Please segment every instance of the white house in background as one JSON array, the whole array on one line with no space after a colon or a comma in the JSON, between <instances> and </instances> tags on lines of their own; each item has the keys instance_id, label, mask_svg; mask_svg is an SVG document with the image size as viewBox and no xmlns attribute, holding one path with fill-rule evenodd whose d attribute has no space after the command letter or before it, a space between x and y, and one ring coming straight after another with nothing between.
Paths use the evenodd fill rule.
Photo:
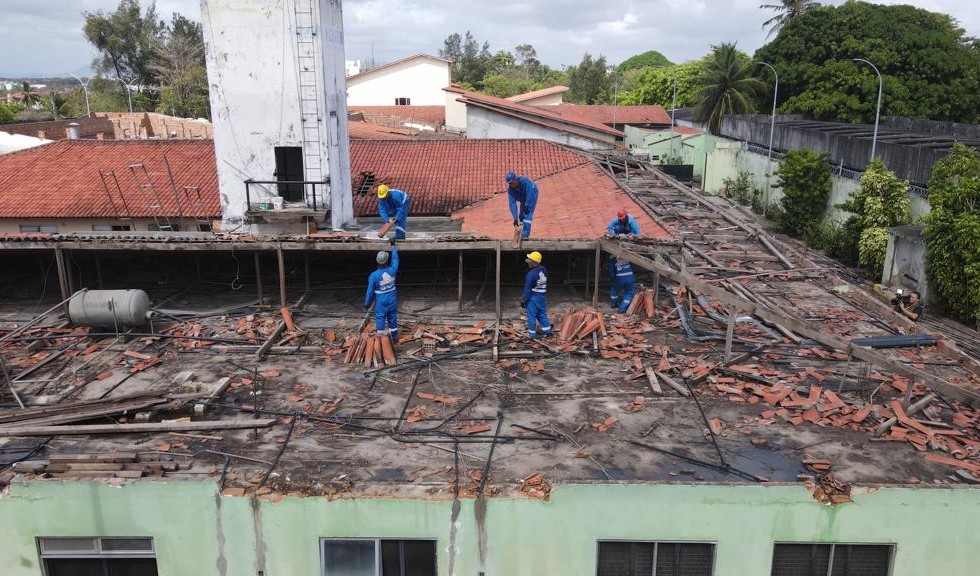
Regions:
<instances>
[{"instance_id":1,"label":"white house in background","mask_svg":"<svg viewBox=\"0 0 980 576\"><path fill-rule=\"evenodd\" d=\"M446 101L443 89L450 86L451 70L451 61L424 54L419 54L367 70L347 78L347 101L349 106L384 106L403 105L422 106L443 105Z\"/></svg>"},{"instance_id":2,"label":"white house in background","mask_svg":"<svg viewBox=\"0 0 980 576\"><path fill-rule=\"evenodd\" d=\"M361 72L361 60L345 60L345 73L346 77L354 76Z\"/></svg>"},{"instance_id":3,"label":"white house in background","mask_svg":"<svg viewBox=\"0 0 980 576\"><path fill-rule=\"evenodd\" d=\"M559 105L563 103L563 94L570 89L566 86L553 86L543 89L529 92L508 97L506 100L533 106L548 106Z\"/></svg>"}]
</instances>

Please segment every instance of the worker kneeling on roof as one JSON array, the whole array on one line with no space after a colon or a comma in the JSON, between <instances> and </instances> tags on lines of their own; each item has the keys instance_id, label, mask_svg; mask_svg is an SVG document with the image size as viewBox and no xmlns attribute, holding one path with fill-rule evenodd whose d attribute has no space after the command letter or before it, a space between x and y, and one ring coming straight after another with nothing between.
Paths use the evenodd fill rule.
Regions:
<instances>
[{"instance_id":1,"label":"worker kneeling on roof","mask_svg":"<svg viewBox=\"0 0 980 576\"><path fill-rule=\"evenodd\" d=\"M641 232L637 222L632 216L628 214L626 210L619 210L615 218L607 225L607 231L609 235L631 235L640 236Z\"/></svg>"},{"instance_id":2,"label":"worker kneeling on roof","mask_svg":"<svg viewBox=\"0 0 980 576\"><path fill-rule=\"evenodd\" d=\"M528 331L529 337L533 339L538 337L536 327L539 323L543 335L547 337L552 335L552 328L547 313L546 293L547 289L547 269L541 265L542 256L539 252L535 251L526 255L525 261L528 265L529 269L526 276L521 302L522 308L526 308Z\"/></svg>"},{"instance_id":3,"label":"worker kneeling on roof","mask_svg":"<svg viewBox=\"0 0 980 576\"><path fill-rule=\"evenodd\" d=\"M393 343L397 342L397 298L395 282L399 263L398 251L394 244L394 240L390 240L392 245L390 252L380 251L375 255L378 268L369 275L367 290L364 305L366 309L370 309L371 304L375 303L375 314L376 330L384 333L387 323L387 329L390 334Z\"/></svg>"},{"instance_id":4,"label":"worker kneeling on roof","mask_svg":"<svg viewBox=\"0 0 980 576\"><path fill-rule=\"evenodd\" d=\"M378 206L379 214L383 221L388 222L394 222L395 226L395 239L406 239L406 234L407 218L410 206L410 196L405 192L399 189L391 188L384 184L377 186Z\"/></svg>"},{"instance_id":5,"label":"worker kneeling on roof","mask_svg":"<svg viewBox=\"0 0 980 576\"><path fill-rule=\"evenodd\" d=\"M533 216L538 198L538 188L532 180L524 176L518 176L512 171L506 174L506 180L508 187L508 195L509 207L514 227L522 226L521 237L525 239L530 237Z\"/></svg>"},{"instance_id":6,"label":"worker kneeling on roof","mask_svg":"<svg viewBox=\"0 0 980 576\"><path fill-rule=\"evenodd\" d=\"M634 296L635 290L635 277L632 269L631 264L628 260L613 256L610 261L609 274L612 285L610 297L610 304L612 308L617 309L619 313L625 313L628 309Z\"/></svg>"}]
</instances>

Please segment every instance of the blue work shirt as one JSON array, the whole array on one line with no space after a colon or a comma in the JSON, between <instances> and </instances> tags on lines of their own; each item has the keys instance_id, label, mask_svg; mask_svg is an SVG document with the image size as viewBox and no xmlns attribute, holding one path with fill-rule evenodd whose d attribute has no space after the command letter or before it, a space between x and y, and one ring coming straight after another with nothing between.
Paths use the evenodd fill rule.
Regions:
<instances>
[{"instance_id":1,"label":"blue work shirt","mask_svg":"<svg viewBox=\"0 0 980 576\"><path fill-rule=\"evenodd\" d=\"M383 221L387 221L393 217L400 217L407 216L408 197L407 193L398 189L389 189L388 195L384 198L378 198L378 208L380 217Z\"/></svg>"},{"instance_id":2,"label":"blue work shirt","mask_svg":"<svg viewBox=\"0 0 980 576\"><path fill-rule=\"evenodd\" d=\"M613 257L610 263L609 272L610 280L614 280L618 277L632 277L633 275L631 264L628 260Z\"/></svg>"},{"instance_id":3,"label":"blue work shirt","mask_svg":"<svg viewBox=\"0 0 980 576\"><path fill-rule=\"evenodd\" d=\"M538 295L543 298L547 290L547 276L548 272L544 266L539 265L527 271L524 288L522 296L522 300L525 302L529 301L533 295Z\"/></svg>"},{"instance_id":4,"label":"blue work shirt","mask_svg":"<svg viewBox=\"0 0 980 576\"><path fill-rule=\"evenodd\" d=\"M524 176L520 176L516 179L518 185L515 190L508 185L508 196L510 212L514 220L519 220L517 204L519 201L523 208L533 213L534 208L538 197L538 189L535 183L530 179Z\"/></svg>"},{"instance_id":5,"label":"blue work shirt","mask_svg":"<svg viewBox=\"0 0 980 576\"><path fill-rule=\"evenodd\" d=\"M608 225L607 228L608 233L612 235L623 234L641 235L640 229L635 219L631 215L627 214L626 222L621 221L618 217L613 219Z\"/></svg>"},{"instance_id":6,"label":"blue work shirt","mask_svg":"<svg viewBox=\"0 0 980 576\"><path fill-rule=\"evenodd\" d=\"M398 252L396 247L392 247L389 263L385 266L379 267L369 275L367 290L364 306L369 308L377 296L378 301L385 301L393 299L396 295L395 277L397 273L399 262Z\"/></svg>"}]
</instances>

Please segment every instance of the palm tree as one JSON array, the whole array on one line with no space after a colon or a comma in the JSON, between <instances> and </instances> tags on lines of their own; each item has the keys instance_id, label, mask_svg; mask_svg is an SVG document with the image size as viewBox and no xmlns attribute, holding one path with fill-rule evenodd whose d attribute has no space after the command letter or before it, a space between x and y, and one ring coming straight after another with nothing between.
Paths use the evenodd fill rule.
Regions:
<instances>
[{"instance_id":1,"label":"palm tree","mask_svg":"<svg viewBox=\"0 0 980 576\"><path fill-rule=\"evenodd\" d=\"M771 4L764 4L760 5L760 9L772 10L778 12L775 16L763 23L763 28L770 27L769 33L767 35L767 40L776 33L788 22L811 8L819 7L820 3L813 0L781 0L781 3Z\"/></svg>"},{"instance_id":2,"label":"palm tree","mask_svg":"<svg viewBox=\"0 0 980 576\"><path fill-rule=\"evenodd\" d=\"M722 117L727 114L751 113L755 111L753 99L766 85L752 74L753 68L751 60L736 49L736 43L732 42L712 47L712 51L708 58L704 69L698 80L699 90L697 94L694 114L697 121L706 122L710 133L719 134Z\"/></svg>"}]
</instances>

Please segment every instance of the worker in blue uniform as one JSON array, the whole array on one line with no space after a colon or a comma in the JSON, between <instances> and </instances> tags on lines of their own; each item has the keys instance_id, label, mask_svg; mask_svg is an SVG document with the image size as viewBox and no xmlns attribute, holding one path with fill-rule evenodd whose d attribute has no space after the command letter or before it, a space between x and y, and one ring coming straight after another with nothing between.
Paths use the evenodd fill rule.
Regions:
<instances>
[{"instance_id":1,"label":"worker in blue uniform","mask_svg":"<svg viewBox=\"0 0 980 576\"><path fill-rule=\"evenodd\" d=\"M612 308L617 309L619 313L625 313L628 309L635 293L635 277L630 262L625 259L613 256L610 261L609 274L612 285L610 297L610 304Z\"/></svg>"},{"instance_id":2,"label":"worker in blue uniform","mask_svg":"<svg viewBox=\"0 0 980 576\"><path fill-rule=\"evenodd\" d=\"M619 210L615 218L607 225L607 231L609 235L630 235L641 236L641 231L634 217L628 214L626 210Z\"/></svg>"},{"instance_id":3,"label":"worker in blue uniform","mask_svg":"<svg viewBox=\"0 0 980 576\"><path fill-rule=\"evenodd\" d=\"M395 239L406 239L406 234L407 218L410 206L410 196L405 192L399 189L391 188L384 184L377 186L378 206L379 214L382 220L386 222L394 221L395 225Z\"/></svg>"},{"instance_id":4,"label":"worker in blue uniform","mask_svg":"<svg viewBox=\"0 0 980 576\"><path fill-rule=\"evenodd\" d=\"M506 173L506 178L510 213L513 219L514 227L522 226L521 237L525 239L530 237L533 216L538 198L538 189L536 184L530 179L524 176L517 176L513 171Z\"/></svg>"},{"instance_id":5,"label":"worker in blue uniform","mask_svg":"<svg viewBox=\"0 0 980 576\"><path fill-rule=\"evenodd\" d=\"M379 251L376 256L377 269L369 275L364 305L365 309L370 309L371 304L375 303L375 315L376 331L381 332L388 331L393 342L397 341L398 326L397 321L397 298L395 281L399 263L398 252L394 240L390 240L392 246L390 253L386 251Z\"/></svg>"},{"instance_id":6,"label":"worker in blue uniform","mask_svg":"<svg viewBox=\"0 0 980 576\"><path fill-rule=\"evenodd\" d=\"M525 261L529 268L525 280L524 288L521 300L521 307L526 309L529 337L533 339L539 338L536 328L539 324L542 334L546 337L552 336L552 327L548 318L546 298L547 286L547 269L541 265L542 259L540 252L535 251L526 255Z\"/></svg>"}]
</instances>

